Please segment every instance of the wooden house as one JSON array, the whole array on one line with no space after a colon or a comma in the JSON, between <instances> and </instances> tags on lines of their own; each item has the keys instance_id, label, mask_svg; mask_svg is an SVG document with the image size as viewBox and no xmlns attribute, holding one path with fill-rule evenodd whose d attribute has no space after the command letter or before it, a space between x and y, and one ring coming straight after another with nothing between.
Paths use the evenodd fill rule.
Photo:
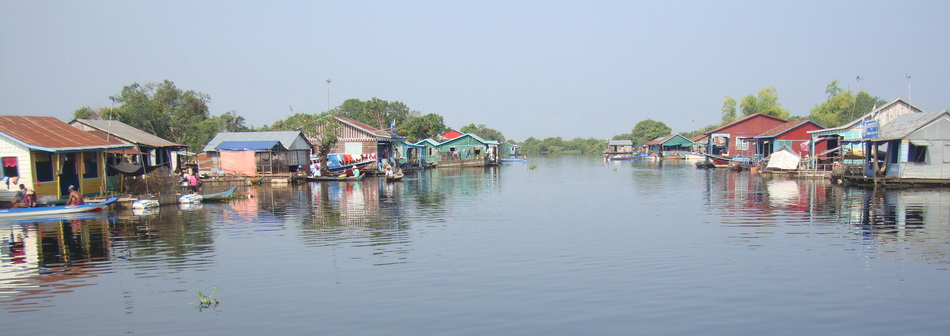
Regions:
<instances>
[{"instance_id":1,"label":"wooden house","mask_svg":"<svg viewBox=\"0 0 950 336\"><path fill-rule=\"evenodd\" d=\"M451 140L459 137L465 134L453 129L448 130L450 131L445 132L438 137L443 141L450 140Z\"/></svg>"},{"instance_id":2,"label":"wooden house","mask_svg":"<svg viewBox=\"0 0 950 336\"><path fill-rule=\"evenodd\" d=\"M607 147L604 152L604 156L605 155L630 154L634 152L634 147L633 141L628 139L629 140L608 140Z\"/></svg>"},{"instance_id":3,"label":"wooden house","mask_svg":"<svg viewBox=\"0 0 950 336\"><path fill-rule=\"evenodd\" d=\"M70 184L84 194L104 192L106 187L105 178L106 174L105 151L112 150L132 149L134 147L118 141L111 143L92 134L71 126L54 117L26 116L0 116L0 159L3 165L0 200L9 201L16 192L20 183L33 188L41 201L43 196L53 196L60 198L68 195Z\"/></svg>"},{"instance_id":4,"label":"wooden house","mask_svg":"<svg viewBox=\"0 0 950 336\"><path fill-rule=\"evenodd\" d=\"M733 157L738 156L750 156L755 155L755 148L753 142L746 140L752 137L785 124L786 120L776 117L760 113L757 113L743 118L705 133L704 136L708 136L707 145L707 153L717 155L729 156Z\"/></svg>"},{"instance_id":5,"label":"wooden house","mask_svg":"<svg viewBox=\"0 0 950 336\"><path fill-rule=\"evenodd\" d=\"M217 134L205 147L201 156L207 156L199 168L202 173L217 175L227 174L249 176L289 175L296 172L302 167L309 167L312 145L300 131L268 131L266 132L225 132Z\"/></svg>"},{"instance_id":6,"label":"wooden house","mask_svg":"<svg viewBox=\"0 0 950 336\"><path fill-rule=\"evenodd\" d=\"M439 142L428 138L415 142L415 145L420 146L420 150L424 152L423 157L424 163L427 165L436 165L441 159L441 153L439 149Z\"/></svg>"},{"instance_id":7,"label":"wooden house","mask_svg":"<svg viewBox=\"0 0 950 336\"><path fill-rule=\"evenodd\" d=\"M756 158L760 160L785 147L799 156L802 157L809 154L811 135L807 132L824 129L823 127L809 120L797 120L787 122L782 125L747 139L754 144ZM824 152L826 144L822 143L815 148Z\"/></svg>"},{"instance_id":8,"label":"wooden house","mask_svg":"<svg viewBox=\"0 0 950 336\"><path fill-rule=\"evenodd\" d=\"M842 126L812 131L807 132L811 135L810 145L825 142L826 151L811 150L811 157L815 160L819 159L847 164L859 164L864 157L863 148L865 140L876 137L879 129L897 117L908 114L923 113L922 110L910 104L902 99L898 98L885 105L875 109L860 117Z\"/></svg>"},{"instance_id":9,"label":"wooden house","mask_svg":"<svg viewBox=\"0 0 950 336\"><path fill-rule=\"evenodd\" d=\"M130 156L130 162L140 167L143 172L148 172L160 167L168 168L169 173L179 168L181 163L181 154L188 146L169 141L116 120L80 119L74 119L68 123L81 130L89 132L98 132L108 138L115 138L126 144L132 145L139 154L115 153L110 163L116 163L118 157L124 154Z\"/></svg>"},{"instance_id":10,"label":"wooden house","mask_svg":"<svg viewBox=\"0 0 950 336\"><path fill-rule=\"evenodd\" d=\"M898 116L879 128L877 136L864 142L864 177L852 177L854 182L880 184L933 184L950 185L950 112L945 111L926 113L909 113Z\"/></svg>"},{"instance_id":11,"label":"wooden house","mask_svg":"<svg viewBox=\"0 0 950 336\"><path fill-rule=\"evenodd\" d=\"M403 160L405 152L397 151L395 145L407 140L396 135L394 130L386 131L347 117L335 116L336 119L342 126L339 132L335 146L330 152L337 154L345 154L361 160L371 160L375 161L366 169L381 171L386 164ZM317 145L320 141L319 137L308 135L310 142Z\"/></svg>"}]
</instances>

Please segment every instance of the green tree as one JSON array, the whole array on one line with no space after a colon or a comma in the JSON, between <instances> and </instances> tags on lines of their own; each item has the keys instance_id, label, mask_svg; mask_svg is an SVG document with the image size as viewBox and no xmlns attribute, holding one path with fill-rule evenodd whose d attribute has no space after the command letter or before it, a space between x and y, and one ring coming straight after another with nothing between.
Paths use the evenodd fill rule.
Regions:
<instances>
[{"instance_id":1,"label":"green tree","mask_svg":"<svg viewBox=\"0 0 950 336\"><path fill-rule=\"evenodd\" d=\"M723 124L732 122L732 121L736 120L737 115L736 104L736 100L732 96L726 95L721 109L722 115L721 114Z\"/></svg>"},{"instance_id":2,"label":"green tree","mask_svg":"<svg viewBox=\"0 0 950 336\"><path fill-rule=\"evenodd\" d=\"M505 142L505 138L501 132L487 127L483 124L475 125L476 124L471 124L461 128L459 131L463 133L471 133L476 135L486 140L495 140L499 142Z\"/></svg>"},{"instance_id":3,"label":"green tree","mask_svg":"<svg viewBox=\"0 0 950 336\"><path fill-rule=\"evenodd\" d=\"M825 127L834 127L842 125L841 119L843 115L847 114L854 106L854 98L850 91L848 92L840 92L825 102L818 105L810 111L809 119Z\"/></svg>"},{"instance_id":4,"label":"green tree","mask_svg":"<svg viewBox=\"0 0 950 336\"><path fill-rule=\"evenodd\" d=\"M646 119L637 123L634 127L631 132L634 138L633 137L634 144L638 146L659 137L669 135L673 129L661 122L650 119Z\"/></svg>"},{"instance_id":5,"label":"green tree","mask_svg":"<svg viewBox=\"0 0 950 336\"><path fill-rule=\"evenodd\" d=\"M778 101L777 91L774 87L766 86L761 90L759 92L757 96L750 94L742 98L740 102L740 108L744 116L752 115L757 113L761 113L784 119L788 119L790 115L789 111L785 110Z\"/></svg>"},{"instance_id":6,"label":"green tree","mask_svg":"<svg viewBox=\"0 0 950 336\"><path fill-rule=\"evenodd\" d=\"M199 148L204 145L199 137L193 135L199 131L200 125L203 121L208 120L210 116L207 105L209 98L206 94L190 90L184 91L178 89L169 79L161 83L148 83L144 85L134 83L123 88L120 94L110 97L114 102L122 104L117 108L117 119L129 125L171 141L188 145L193 149Z\"/></svg>"},{"instance_id":7,"label":"green tree","mask_svg":"<svg viewBox=\"0 0 950 336\"><path fill-rule=\"evenodd\" d=\"M839 80L834 80L826 87L826 91L825 91L828 96L828 100L830 100L843 91L838 85Z\"/></svg>"},{"instance_id":8,"label":"green tree","mask_svg":"<svg viewBox=\"0 0 950 336\"><path fill-rule=\"evenodd\" d=\"M362 101L358 99L349 99L345 101L339 106L331 111L333 114L353 119L367 124L380 129L389 129L393 120L397 128L409 119L419 116L419 112L410 110L404 103L397 101L391 102L374 97L367 101Z\"/></svg>"},{"instance_id":9,"label":"green tree","mask_svg":"<svg viewBox=\"0 0 950 336\"><path fill-rule=\"evenodd\" d=\"M407 141L414 142L427 138L431 138L443 133L449 129L444 123L441 115L429 113L421 117L411 118L404 122L399 128L399 134L406 137Z\"/></svg>"}]
</instances>

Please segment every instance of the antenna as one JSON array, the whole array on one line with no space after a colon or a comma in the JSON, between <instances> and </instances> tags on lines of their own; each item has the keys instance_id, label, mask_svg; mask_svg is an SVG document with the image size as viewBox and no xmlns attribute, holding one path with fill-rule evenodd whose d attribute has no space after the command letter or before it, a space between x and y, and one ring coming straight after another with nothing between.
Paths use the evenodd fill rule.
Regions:
<instances>
[{"instance_id":1,"label":"antenna","mask_svg":"<svg viewBox=\"0 0 950 336\"><path fill-rule=\"evenodd\" d=\"M906 76L908 88L908 102L912 101L911 100L911 80L913 76L913 74L907 73Z\"/></svg>"}]
</instances>

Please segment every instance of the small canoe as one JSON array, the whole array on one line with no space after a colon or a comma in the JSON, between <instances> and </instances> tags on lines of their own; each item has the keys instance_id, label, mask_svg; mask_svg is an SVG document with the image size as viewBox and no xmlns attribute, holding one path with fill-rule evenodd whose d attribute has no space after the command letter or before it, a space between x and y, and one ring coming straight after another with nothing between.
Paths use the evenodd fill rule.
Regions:
<instances>
[{"instance_id":1,"label":"small canoe","mask_svg":"<svg viewBox=\"0 0 950 336\"><path fill-rule=\"evenodd\" d=\"M132 203L132 209L146 209L150 208L159 207L160 205L159 201L157 200L148 199L144 199L142 200L137 200Z\"/></svg>"},{"instance_id":2,"label":"small canoe","mask_svg":"<svg viewBox=\"0 0 950 336\"><path fill-rule=\"evenodd\" d=\"M229 199L236 190L237 186L232 186L231 188L225 191L217 193L200 195L203 197L202 202L208 202L225 201Z\"/></svg>"},{"instance_id":3,"label":"small canoe","mask_svg":"<svg viewBox=\"0 0 950 336\"><path fill-rule=\"evenodd\" d=\"M522 157L512 155L506 158L501 158L500 161L502 163L514 163L527 162L527 158L524 156L520 156Z\"/></svg>"},{"instance_id":4,"label":"small canoe","mask_svg":"<svg viewBox=\"0 0 950 336\"><path fill-rule=\"evenodd\" d=\"M323 181L358 181L362 179L364 175L360 173L360 175L355 177L351 176L342 177L336 176L313 176L307 177L307 181L318 181L316 182Z\"/></svg>"},{"instance_id":5,"label":"small canoe","mask_svg":"<svg viewBox=\"0 0 950 336\"><path fill-rule=\"evenodd\" d=\"M70 205L23 208L4 209L0 209L0 219L19 217L40 216L63 214L97 211L105 208L118 200L118 197L111 197L105 201L98 203L89 203L81 205Z\"/></svg>"}]
</instances>

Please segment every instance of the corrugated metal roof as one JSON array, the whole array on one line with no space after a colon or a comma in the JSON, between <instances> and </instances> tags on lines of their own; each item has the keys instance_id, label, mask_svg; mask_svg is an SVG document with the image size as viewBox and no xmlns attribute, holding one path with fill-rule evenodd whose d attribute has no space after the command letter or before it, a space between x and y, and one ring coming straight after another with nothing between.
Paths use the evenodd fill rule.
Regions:
<instances>
[{"instance_id":1,"label":"corrugated metal roof","mask_svg":"<svg viewBox=\"0 0 950 336\"><path fill-rule=\"evenodd\" d=\"M897 117L890 122L880 127L879 134L875 141L892 140L903 139L932 122L942 117L946 117L950 118L950 112L946 111L937 111L926 113L911 113L902 115Z\"/></svg>"},{"instance_id":2,"label":"corrugated metal roof","mask_svg":"<svg viewBox=\"0 0 950 336\"><path fill-rule=\"evenodd\" d=\"M214 148L217 150L222 150L245 151L245 150L258 151L281 150L280 142L276 140L266 140L264 141L225 141Z\"/></svg>"},{"instance_id":3,"label":"corrugated metal roof","mask_svg":"<svg viewBox=\"0 0 950 336\"><path fill-rule=\"evenodd\" d=\"M749 120L760 116L776 120L785 121L787 120L773 116L761 113L757 113L745 117L725 125L719 127L711 131L707 131L704 135L709 135L715 133L717 133L722 130L730 127L736 125L743 123Z\"/></svg>"},{"instance_id":4,"label":"corrugated metal roof","mask_svg":"<svg viewBox=\"0 0 950 336\"><path fill-rule=\"evenodd\" d=\"M351 118L343 117L339 116L335 116L335 118L342 122L378 137L383 138L391 138L391 134L388 132L374 127Z\"/></svg>"},{"instance_id":5,"label":"corrugated metal roof","mask_svg":"<svg viewBox=\"0 0 950 336\"><path fill-rule=\"evenodd\" d=\"M807 119L802 120L790 121L784 124L762 133L753 138L764 138L777 137L787 132L807 123L811 123L815 125L820 128L824 128L822 126Z\"/></svg>"},{"instance_id":6,"label":"corrugated metal roof","mask_svg":"<svg viewBox=\"0 0 950 336\"><path fill-rule=\"evenodd\" d=\"M608 140L608 146L633 146L633 141L631 140Z\"/></svg>"},{"instance_id":7,"label":"corrugated metal roof","mask_svg":"<svg viewBox=\"0 0 950 336\"><path fill-rule=\"evenodd\" d=\"M94 135L76 128L54 117L30 116L0 116L0 133L5 136L32 149L53 152L86 151L104 149L121 149L134 148L127 144L112 144Z\"/></svg>"},{"instance_id":8,"label":"corrugated metal roof","mask_svg":"<svg viewBox=\"0 0 950 336\"><path fill-rule=\"evenodd\" d=\"M116 120L77 119L70 122L70 124L80 124L102 131L131 143L153 147L185 147L184 145L178 144L131 126Z\"/></svg>"},{"instance_id":9,"label":"corrugated metal roof","mask_svg":"<svg viewBox=\"0 0 950 336\"><path fill-rule=\"evenodd\" d=\"M215 147L226 141L265 141L270 140L279 141L283 147L289 150L309 150L313 148L306 141L298 142L298 138L305 139L300 131L263 131L259 132L225 132L219 133L204 147L203 152L216 151Z\"/></svg>"}]
</instances>

